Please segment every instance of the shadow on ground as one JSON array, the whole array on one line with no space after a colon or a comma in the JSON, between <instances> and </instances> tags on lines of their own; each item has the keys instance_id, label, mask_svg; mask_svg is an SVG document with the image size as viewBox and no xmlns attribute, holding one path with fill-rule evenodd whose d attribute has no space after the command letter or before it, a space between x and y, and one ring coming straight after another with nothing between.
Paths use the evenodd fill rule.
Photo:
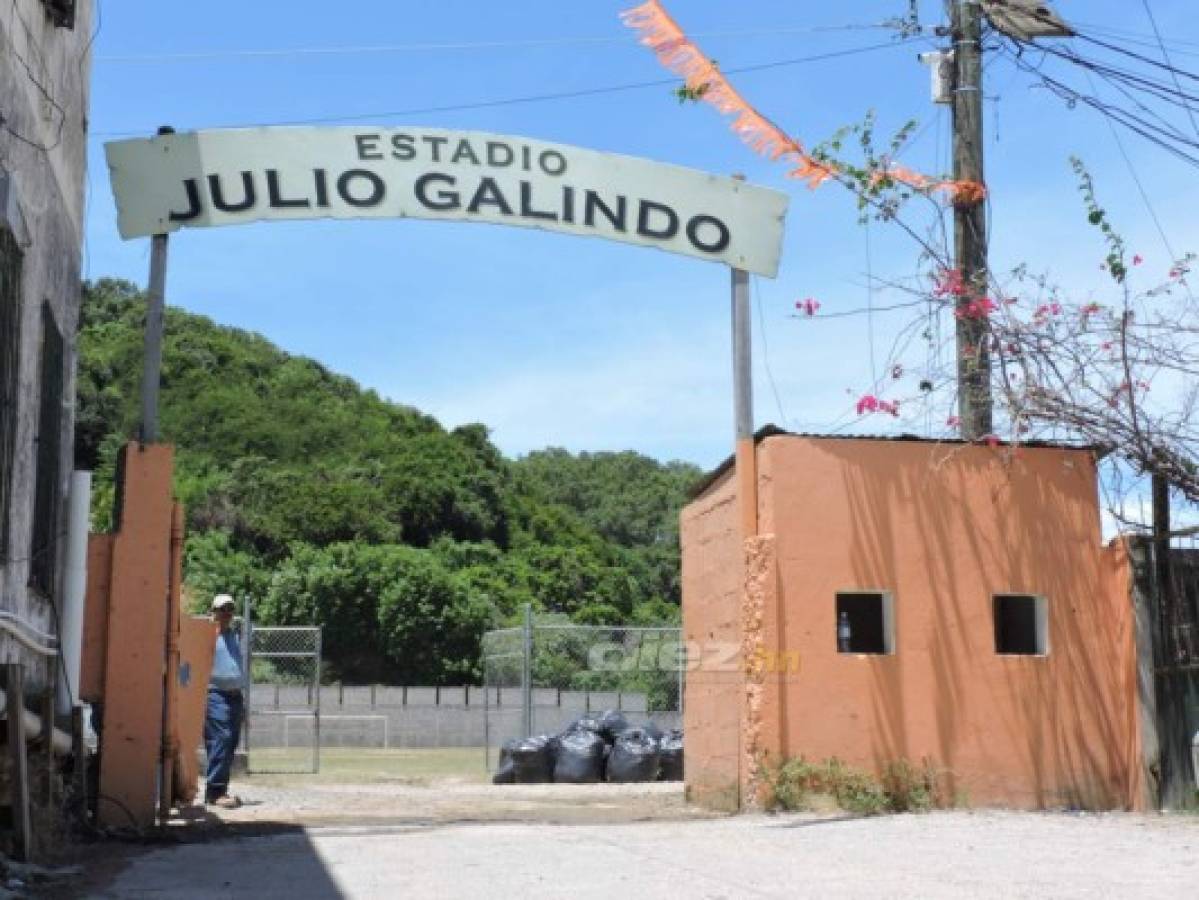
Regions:
<instances>
[{"instance_id":1,"label":"shadow on ground","mask_svg":"<svg viewBox=\"0 0 1199 900\"><path fill-rule=\"evenodd\" d=\"M229 896L282 897L343 897L331 866L313 842L310 831L318 831L323 839L340 837L426 835L434 831L465 826L519 824L584 826L706 819L714 816L685 803L681 784L495 785L456 780L419 786L408 784L339 784L300 779L261 782L249 777L236 787L244 804L237 810L216 809L198 804L178 809L167 826L140 833L115 832L110 840L79 845L71 861L83 867L84 876L38 894L51 898L169 896L173 898ZM112 885L136 872L137 892L113 893ZM180 868L180 854L169 851L187 844L186 867Z\"/></svg>"}]
</instances>

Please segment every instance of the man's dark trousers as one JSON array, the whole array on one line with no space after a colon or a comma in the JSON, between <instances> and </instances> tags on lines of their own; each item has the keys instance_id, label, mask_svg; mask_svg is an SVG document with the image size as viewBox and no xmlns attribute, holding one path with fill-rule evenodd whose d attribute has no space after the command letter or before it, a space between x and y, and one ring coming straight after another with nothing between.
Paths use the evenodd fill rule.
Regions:
<instances>
[{"instance_id":1,"label":"man's dark trousers","mask_svg":"<svg viewBox=\"0 0 1199 900\"><path fill-rule=\"evenodd\" d=\"M204 737L207 756L207 775L205 795L207 803L227 794L234 755L239 742L244 705L243 697L240 691L220 691L211 687L208 692Z\"/></svg>"}]
</instances>

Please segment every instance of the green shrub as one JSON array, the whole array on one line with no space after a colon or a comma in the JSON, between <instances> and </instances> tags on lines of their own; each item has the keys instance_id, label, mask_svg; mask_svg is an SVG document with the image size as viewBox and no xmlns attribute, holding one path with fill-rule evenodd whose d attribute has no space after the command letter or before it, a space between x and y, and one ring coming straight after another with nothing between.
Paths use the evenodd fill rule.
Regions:
<instances>
[{"instance_id":1,"label":"green shrub","mask_svg":"<svg viewBox=\"0 0 1199 900\"><path fill-rule=\"evenodd\" d=\"M842 774L834 793L838 805L847 811L861 815L876 815L888 810L889 801L881 785L870 775L846 769Z\"/></svg>"},{"instance_id":2,"label":"green shrub","mask_svg":"<svg viewBox=\"0 0 1199 900\"><path fill-rule=\"evenodd\" d=\"M803 757L785 761L773 772L768 773L768 778L771 797L769 804L771 808L794 811L811 809L811 794L820 792L815 790L815 786L818 782L817 766L807 762Z\"/></svg>"},{"instance_id":3,"label":"green shrub","mask_svg":"<svg viewBox=\"0 0 1199 900\"><path fill-rule=\"evenodd\" d=\"M853 769L835 757L814 763L800 757L787 760L775 768L765 771L770 792L769 808L793 811L811 811L821 807L821 800L831 800L841 809L861 815L874 815L886 812L907 812L926 811L940 804L937 770L927 758L919 769L903 758L886 765L881 781L870 774Z\"/></svg>"},{"instance_id":4,"label":"green shrub","mask_svg":"<svg viewBox=\"0 0 1199 900\"><path fill-rule=\"evenodd\" d=\"M768 776L772 797L771 807L789 810L812 810L819 797L831 797L841 809L870 816L884 811L887 807L887 801L880 784L869 775L853 770L835 757L820 763L810 763L801 757L785 762Z\"/></svg>"},{"instance_id":5,"label":"green shrub","mask_svg":"<svg viewBox=\"0 0 1199 900\"><path fill-rule=\"evenodd\" d=\"M894 812L924 812L941 805L938 784L938 771L926 757L919 769L914 766L906 759L900 759L887 765L883 771L882 786L886 796L889 809Z\"/></svg>"}]
</instances>

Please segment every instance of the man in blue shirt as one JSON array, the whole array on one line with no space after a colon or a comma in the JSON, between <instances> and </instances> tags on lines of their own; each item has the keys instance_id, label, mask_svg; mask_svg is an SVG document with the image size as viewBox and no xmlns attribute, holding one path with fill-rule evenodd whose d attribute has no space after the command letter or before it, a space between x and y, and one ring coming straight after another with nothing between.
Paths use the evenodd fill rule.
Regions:
<instances>
[{"instance_id":1,"label":"man in blue shirt","mask_svg":"<svg viewBox=\"0 0 1199 900\"><path fill-rule=\"evenodd\" d=\"M212 611L216 627L213 665L208 692L204 736L207 758L205 803L232 810L240 805L240 799L228 793L230 774L234 756L239 740L244 708L244 690L246 681L238 638L232 626L235 609L234 598L227 594L217 594L212 601Z\"/></svg>"}]
</instances>

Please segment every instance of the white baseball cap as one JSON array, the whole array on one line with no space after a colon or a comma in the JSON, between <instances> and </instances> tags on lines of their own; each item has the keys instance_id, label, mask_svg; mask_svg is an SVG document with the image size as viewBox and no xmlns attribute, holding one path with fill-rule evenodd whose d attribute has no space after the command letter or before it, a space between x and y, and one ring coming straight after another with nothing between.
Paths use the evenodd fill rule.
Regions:
<instances>
[{"instance_id":1,"label":"white baseball cap","mask_svg":"<svg viewBox=\"0 0 1199 900\"><path fill-rule=\"evenodd\" d=\"M224 593L215 595L212 601L211 608L214 610L227 606L235 606L235 599L229 594Z\"/></svg>"}]
</instances>

